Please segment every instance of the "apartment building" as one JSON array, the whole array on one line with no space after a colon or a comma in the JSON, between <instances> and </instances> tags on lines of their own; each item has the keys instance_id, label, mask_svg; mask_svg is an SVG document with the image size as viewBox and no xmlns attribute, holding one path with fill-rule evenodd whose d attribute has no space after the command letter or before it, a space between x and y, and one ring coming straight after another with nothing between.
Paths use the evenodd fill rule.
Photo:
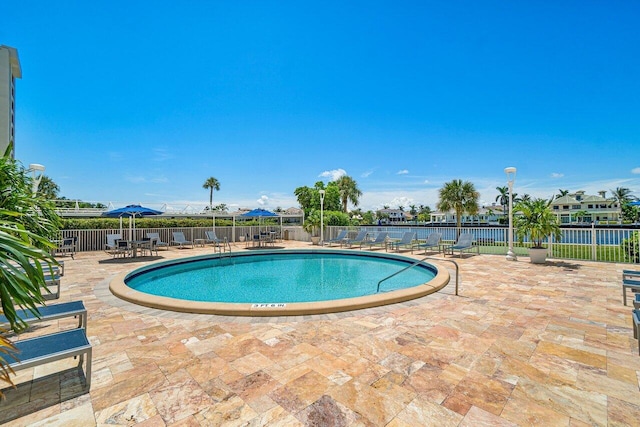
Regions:
<instances>
[{"instance_id":1,"label":"apartment building","mask_svg":"<svg viewBox=\"0 0 640 427\"><path fill-rule=\"evenodd\" d=\"M4 154L11 140L15 142L15 78L22 78L20 63L16 49L5 45L0 45L0 155Z\"/></svg>"}]
</instances>

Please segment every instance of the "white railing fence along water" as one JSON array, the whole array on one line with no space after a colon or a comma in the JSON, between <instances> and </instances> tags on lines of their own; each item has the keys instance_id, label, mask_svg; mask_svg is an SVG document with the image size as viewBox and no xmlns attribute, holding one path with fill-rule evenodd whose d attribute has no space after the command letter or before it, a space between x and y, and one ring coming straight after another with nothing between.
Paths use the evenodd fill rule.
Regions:
<instances>
[{"instance_id":1,"label":"white railing fence along water","mask_svg":"<svg viewBox=\"0 0 640 427\"><path fill-rule=\"evenodd\" d=\"M546 242L549 258L629 263L640 264L640 230L633 229L589 227L591 228L562 228L562 240ZM441 233L444 244L453 243L457 238L456 227L377 226L349 227L330 226L325 228L325 241L335 238L341 230L348 229L350 238L354 238L360 229L369 231L371 239L381 232L388 232L391 239L398 239L407 231L415 232L418 241L425 241L428 235L435 232ZM279 240L310 241L310 234L303 230L301 226L282 226L216 226L216 236L231 243L244 242L247 236L258 234L266 228L275 232ZM508 229L504 227L463 227L462 232L472 234L481 254L506 255L508 248ZM82 252L103 250L107 234L120 233L119 229L62 230L59 238L77 237L77 251ZM128 228L122 230L122 239L134 240L146 237L146 233L153 232L158 233L162 242L171 243L173 239L173 232L179 231L183 232L187 240L206 239L205 231L211 230L211 227L176 227L172 228L147 228L135 230L135 235L131 236ZM531 243L526 241L521 244L517 240L514 244L514 251L517 256L527 257Z\"/></svg>"}]
</instances>

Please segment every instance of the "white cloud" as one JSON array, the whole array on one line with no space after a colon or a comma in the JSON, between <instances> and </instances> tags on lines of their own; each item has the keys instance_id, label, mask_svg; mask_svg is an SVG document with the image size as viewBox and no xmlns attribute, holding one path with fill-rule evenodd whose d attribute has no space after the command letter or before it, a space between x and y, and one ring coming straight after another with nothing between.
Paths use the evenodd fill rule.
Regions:
<instances>
[{"instance_id":1,"label":"white cloud","mask_svg":"<svg viewBox=\"0 0 640 427\"><path fill-rule=\"evenodd\" d=\"M159 148L153 149L154 154L152 158L153 161L165 161L173 158L173 155L169 153L169 151L165 149Z\"/></svg>"},{"instance_id":2,"label":"white cloud","mask_svg":"<svg viewBox=\"0 0 640 427\"><path fill-rule=\"evenodd\" d=\"M345 170L340 168L341 169L336 169L322 172L319 176L320 177L326 178L330 178L331 181L335 181L339 179L341 177L347 175L347 173Z\"/></svg>"},{"instance_id":3,"label":"white cloud","mask_svg":"<svg viewBox=\"0 0 640 427\"><path fill-rule=\"evenodd\" d=\"M429 182L429 180L424 180L424 184L428 184Z\"/></svg>"},{"instance_id":4,"label":"white cloud","mask_svg":"<svg viewBox=\"0 0 640 427\"><path fill-rule=\"evenodd\" d=\"M549 176L551 176L551 178L560 178L564 177L564 174L562 173L553 173Z\"/></svg>"},{"instance_id":5,"label":"white cloud","mask_svg":"<svg viewBox=\"0 0 640 427\"><path fill-rule=\"evenodd\" d=\"M363 178L366 178L370 176L373 172L373 170L369 170L371 171L367 171L361 174L362 179Z\"/></svg>"},{"instance_id":6,"label":"white cloud","mask_svg":"<svg viewBox=\"0 0 640 427\"><path fill-rule=\"evenodd\" d=\"M631 171L632 174L640 174L640 167L637 167L633 169Z\"/></svg>"},{"instance_id":7,"label":"white cloud","mask_svg":"<svg viewBox=\"0 0 640 427\"><path fill-rule=\"evenodd\" d=\"M406 169L404 169L399 171L396 173L399 175L409 174L409 171Z\"/></svg>"},{"instance_id":8,"label":"white cloud","mask_svg":"<svg viewBox=\"0 0 640 427\"><path fill-rule=\"evenodd\" d=\"M268 205L269 199L266 195L262 195L256 202L257 203L261 206L265 206Z\"/></svg>"}]
</instances>

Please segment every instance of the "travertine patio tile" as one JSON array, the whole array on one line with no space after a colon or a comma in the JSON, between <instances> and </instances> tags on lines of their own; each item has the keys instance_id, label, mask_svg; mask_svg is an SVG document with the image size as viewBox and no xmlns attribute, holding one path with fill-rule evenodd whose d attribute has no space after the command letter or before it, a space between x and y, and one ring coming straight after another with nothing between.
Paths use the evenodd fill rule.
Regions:
<instances>
[{"instance_id":1,"label":"travertine patio tile","mask_svg":"<svg viewBox=\"0 0 640 427\"><path fill-rule=\"evenodd\" d=\"M81 419L83 425L99 425L108 420L124 424L131 415L141 427L169 426L242 425L302 426L307 425L384 426L448 425L463 426L556 425L577 427L585 425L634 425L640 417L640 356L632 332L630 308L622 306L619 281L623 265L551 260L545 265L533 266L524 259L509 264L500 256L468 256L456 259L461 269L460 297L454 296L452 283L439 293L413 301L359 311L324 315L265 318L227 317L164 312L119 301L107 291L110 277L145 264L144 260L134 263L103 262L104 253L79 253L75 260L66 260L60 301L82 299L89 311L88 336L94 347L92 390L87 394L72 359L18 372L18 388L3 390L8 398L0 403L0 422L12 426L58 424ZM20 339L76 326L73 318L44 324L22 335ZM162 251L165 259L211 252L210 247L184 251ZM287 242L292 247L307 247L303 242Z\"/></svg>"}]
</instances>

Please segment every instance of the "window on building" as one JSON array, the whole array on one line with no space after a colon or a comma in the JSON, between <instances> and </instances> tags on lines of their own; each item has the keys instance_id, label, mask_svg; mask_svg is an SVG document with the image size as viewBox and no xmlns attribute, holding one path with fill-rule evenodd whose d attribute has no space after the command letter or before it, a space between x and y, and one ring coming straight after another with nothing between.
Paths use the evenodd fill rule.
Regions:
<instances>
[{"instance_id":1,"label":"window on building","mask_svg":"<svg viewBox=\"0 0 640 427\"><path fill-rule=\"evenodd\" d=\"M581 205L572 205L572 209L574 210L578 210L581 209Z\"/></svg>"},{"instance_id":2,"label":"window on building","mask_svg":"<svg viewBox=\"0 0 640 427\"><path fill-rule=\"evenodd\" d=\"M563 205L562 208L563 210L567 210L569 209L569 205Z\"/></svg>"}]
</instances>

